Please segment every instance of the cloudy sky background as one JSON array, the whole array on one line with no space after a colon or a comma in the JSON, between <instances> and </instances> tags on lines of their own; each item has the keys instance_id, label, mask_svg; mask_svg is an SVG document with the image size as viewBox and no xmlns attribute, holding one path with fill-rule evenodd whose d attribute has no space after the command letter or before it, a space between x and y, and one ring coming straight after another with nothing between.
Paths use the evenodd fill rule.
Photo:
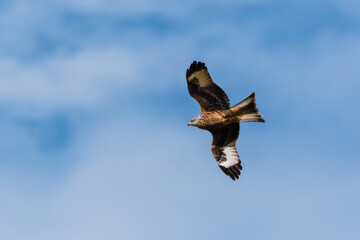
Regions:
<instances>
[{"instance_id":1,"label":"cloudy sky background","mask_svg":"<svg viewBox=\"0 0 360 240\"><path fill-rule=\"evenodd\" d=\"M262 1L114 1L110 0L66 1L47 0L37 1L4 1L0 4L0 238L5 239L212 239L360 239L360 150L359 146L360 30L359 4L355 1ZM224 89L234 105L256 90L258 106L267 124L247 123L241 125L238 147L244 169L239 181L234 182L220 171L210 152L211 134L185 125L200 113L198 105L188 94L185 79L185 70L193 60L205 61L213 78Z\"/></svg>"}]
</instances>

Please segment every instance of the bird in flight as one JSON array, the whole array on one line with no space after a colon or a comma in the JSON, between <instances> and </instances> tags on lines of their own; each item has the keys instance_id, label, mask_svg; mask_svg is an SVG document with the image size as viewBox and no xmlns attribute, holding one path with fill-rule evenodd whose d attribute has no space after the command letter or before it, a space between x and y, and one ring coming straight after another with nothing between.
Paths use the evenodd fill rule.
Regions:
<instances>
[{"instance_id":1,"label":"bird in flight","mask_svg":"<svg viewBox=\"0 0 360 240\"><path fill-rule=\"evenodd\" d=\"M239 103L231 107L229 99L225 92L216 84L213 81L204 63L194 61L186 72L186 77L189 94L199 103L201 110L201 115L189 121L188 126L195 126L201 129L207 130L212 134L213 138L211 147L211 151L219 166L224 173L234 180L239 178L240 172L242 168L237 149L236 144L238 138L240 125L239 122L265 122L258 110L255 103L255 92Z\"/></svg>"}]
</instances>

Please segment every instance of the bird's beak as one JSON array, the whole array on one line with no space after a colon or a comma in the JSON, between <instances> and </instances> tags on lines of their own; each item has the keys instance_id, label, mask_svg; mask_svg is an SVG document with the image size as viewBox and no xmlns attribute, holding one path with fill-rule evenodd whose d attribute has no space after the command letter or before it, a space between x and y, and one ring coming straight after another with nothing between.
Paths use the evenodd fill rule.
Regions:
<instances>
[{"instance_id":1,"label":"bird's beak","mask_svg":"<svg viewBox=\"0 0 360 240\"><path fill-rule=\"evenodd\" d=\"M191 126L192 124L191 120L187 125L187 126Z\"/></svg>"}]
</instances>

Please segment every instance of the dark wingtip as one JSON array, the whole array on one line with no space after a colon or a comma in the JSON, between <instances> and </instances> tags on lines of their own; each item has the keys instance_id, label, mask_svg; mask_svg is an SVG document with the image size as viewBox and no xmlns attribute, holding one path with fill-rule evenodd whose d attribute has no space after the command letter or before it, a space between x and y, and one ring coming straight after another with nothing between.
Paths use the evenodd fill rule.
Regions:
<instances>
[{"instance_id":1,"label":"dark wingtip","mask_svg":"<svg viewBox=\"0 0 360 240\"><path fill-rule=\"evenodd\" d=\"M193 62L190 66L188 70L187 68L186 74L186 78L187 78L192 74L197 71L201 71L199 70L203 69L207 70L207 66L206 68L205 63L201 62L193 61Z\"/></svg>"},{"instance_id":2,"label":"dark wingtip","mask_svg":"<svg viewBox=\"0 0 360 240\"><path fill-rule=\"evenodd\" d=\"M236 179L239 179L239 177L241 174L242 167L240 163L238 164L233 166L229 168L227 168L220 166L220 169L233 180L236 181Z\"/></svg>"}]
</instances>

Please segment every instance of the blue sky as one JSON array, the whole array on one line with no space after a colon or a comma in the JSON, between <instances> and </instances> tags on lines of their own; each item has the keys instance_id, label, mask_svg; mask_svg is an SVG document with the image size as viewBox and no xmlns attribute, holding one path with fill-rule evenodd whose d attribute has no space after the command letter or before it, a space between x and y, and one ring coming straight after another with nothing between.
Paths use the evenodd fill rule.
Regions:
<instances>
[{"instance_id":1,"label":"blue sky","mask_svg":"<svg viewBox=\"0 0 360 240\"><path fill-rule=\"evenodd\" d=\"M358 137L360 133L359 93L360 31L359 4L355 1L265 1L261 0L231 1L131 1L93 0L87 1L20 0L0 2L0 192L0 239L209 239L233 238L256 239L358 239L360 218L360 153ZM227 92L233 105L253 92L257 92L257 104L267 123L246 123L241 125L238 148L244 169L239 181L234 182L221 172L210 152L211 134L185 125L200 113L198 105L187 93L185 71L193 60L204 61L215 81Z\"/></svg>"}]
</instances>

